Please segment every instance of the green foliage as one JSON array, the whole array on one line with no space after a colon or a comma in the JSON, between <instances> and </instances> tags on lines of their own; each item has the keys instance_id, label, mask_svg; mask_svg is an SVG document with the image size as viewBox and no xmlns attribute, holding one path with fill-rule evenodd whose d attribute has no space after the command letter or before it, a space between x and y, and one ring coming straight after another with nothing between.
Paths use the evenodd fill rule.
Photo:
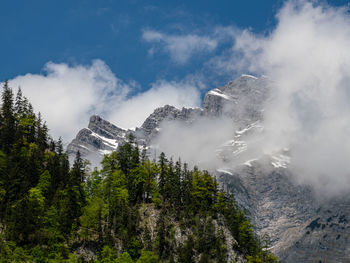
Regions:
<instances>
[{"instance_id":1,"label":"green foliage","mask_svg":"<svg viewBox=\"0 0 350 263\"><path fill-rule=\"evenodd\" d=\"M139 258L136 262L137 263L158 263L160 262L158 257L154 252L150 251L145 251L145 250L141 252L141 256Z\"/></svg>"},{"instance_id":2,"label":"green foliage","mask_svg":"<svg viewBox=\"0 0 350 263\"><path fill-rule=\"evenodd\" d=\"M194 171L194 172L192 176L192 190L190 193L195 207L199 207L204 210L210 208L214 201L214 197L216 186L216 184L212 177L206 172Z\"/></svg>"},{"instance_id":3,"label":"green foliage","mask_svg":"<svg viewBox=\"0 0 350 263\"><path fill-rule=\"evenodd\" d=\"M266 252L260 252L254 256L248 256L247 259L247 263L274 263L279 262L277 258L273 255L271 253L264 251Z\"/></svg>"},{"instance_id":4,"label":"green foliage","mask_svg":"<svg viewBox=\"0 0 350 263\"><path fill-rule=\"evenodd\" d=\"M100 254L100 256L101 260L98 262L103 263L108 263L117 262L117 252L112 248L106 245L107 246L104 246Z\"/></svg>"},{"instance_id":5,"label":"green foliage","mask_svg":"<svg viewBox=\"0 0 350 263\"><path fill-rule=\"evenodd\" d=\"M137 262L145 262L148 257L155 261L182 262L193 262L196 257L202 262L226 262L228 258L228 250L233 248L227 247L225 235L222 228L218 228L217 224L225 225L237 242L235 249L248 258L258 258L262 248L258 239L255 235L252 227L242 211L238 209L232 197L219 190L216 181L210 176L208 172L195 169L191 171L187 169L187 165L181 166L180 160L174 164L172 160L168 161L163 153L158 163L151 162L145 157L131 165L124 160L132 161L133 156L139 156L137 146L127 144L122 146L123 150L106 156L102 163L103 167L100 172L95 171L93 177L88 180L89 194L88 203L83 210L83 214L80 221L86 238L98 240L104 244L117 245L122 251L127 252L131 258ZM149 225L140 226L139 206L158 211L155 236L150 235ZM176 242L175 234L177 227L189 232L183 244Z\"/></svg>"},{"instance_id":6,"label":"green foliage","mask_svg":"<svg viewBox=\"0 0 350 263\"><path fill-rule=\"evenodd\" d=\"M30 255L30 260L33 262L45 262L45 255L41 248L39 246L35 246L37 247L32 248Z\"/></svg>"},{"instance_id":7,"label":"green foliage","mask_svg":"<svg viewBox=\"0 0 350 263\"><path fill-rule=\"evenodd\" d=\"M15 128L16 122L14 108L14 101L12 89L10 89L8 85L8 81L5 81L5 83L3 89L2 97L1 114L1 123L0 138L0 142L1 150L7 155L10 151L15 139Z\"/></svg>"},{"instance_id":8,"label":"green foliage","mask_svg":"<svg viewBox=\"0 0 350 263\"><path fill-rule=\"evenodd\" d=\"M64 243L71 234L72 225L79 223L79 212L86 203L84 190L85 186L83 181L85 169L76 170L84 166L75 165L70 173L69 168L68 157L62 150L62 143L53 141L48 135L48 130L40 115L35 115L32 107L19 89L15 100L7 82L5 82L0 110L0 229L1 234L0 243L1 261L10 262L46 262L48 258L52 260L68 257L67 247ZM72 179L79 171L80 181Z\"/></svg>"},{"instance_id":9,"label":"green foliage","mask_svg":"<svg viewBox=\"0 0 350 263\"><path fill-rule=\"evenodd\" d=\"M104 200L100 197L95 197L93 198L92 198L88 205L84 207L83 212L83 214L80 220L82 228L82 234L84 238L88 238L93 236L100 232L102 227L101 222L102 212L104 208Z\"/></svg>"},{"instance_id":10,"label":"green foliage","mask_svg":"<svg viewBox=\"0 0 350 263\"><path fill-rule=\"evenodd\" d=\"M127 242L126 248L128 252L133 259L137 259L140 255L141 250L142 248L141 243L136 237L132 237L128 243Z\"/></svg>"},{"instance_id":11,"label":"green foliage","mask_svg":"<svg viewBox=\"0 0 350 263\"><path fill-rule=\"evenodd\" d=\"M50 171L45 170L40 176L39 181L37 187L43 195L46 195L50 189L51 183L51 176L49 172Z\"/></svg>"},{"instance_id":12,"label":"green foliage","mask_svg":"<svg viewBox=\"0 0 350 263\"><path fill-rule=\"evenodd\" d=\"M122 253L120 257L118 257L116 262L119 263L132 263L134 262L128 252L123 252L125 253Z\"/></svg>"}]
</instances>

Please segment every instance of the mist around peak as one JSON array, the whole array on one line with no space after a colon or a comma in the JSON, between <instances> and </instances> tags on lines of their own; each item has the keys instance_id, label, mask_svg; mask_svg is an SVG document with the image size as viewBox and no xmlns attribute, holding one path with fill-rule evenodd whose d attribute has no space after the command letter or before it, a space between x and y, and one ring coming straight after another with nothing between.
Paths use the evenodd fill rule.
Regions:
<instances>
[{"instance_id":1,"label":"mist around peak","mask_svg":"<svg viewBox=\"0 0 350 263\"><path fill-rule=\"evenodd\" d=\"M263 132L256 133L256 137L252 136L246 140L247 158L252 158L256 155L272 155L286 148L291 161L288 166L298 183L311 185L324 196L333 196L349 191L350 181L350 142L349 138L350 124L350 21L349 9L342 7L332 7L317 1L288 1L279 11L276 17L278 22L275 28L265 36L255 35L247 29L236 35L230 60L222 58L221 64L236 65L235 71L248 72L257 76L265 75L274 82L270 87L270 95L264 105L262 121ZM203 165L203 168L220 166L216 153L219 145L233 139L239 126L226 119L205 120L201 119L190 127L179 123L163 124L162 133L157 142L163 145L164 149L187 160ZM232 155L231 166L235 164L234 155ZM221 61L219 56L215 62Z\"/></svg>"}]
</instances>

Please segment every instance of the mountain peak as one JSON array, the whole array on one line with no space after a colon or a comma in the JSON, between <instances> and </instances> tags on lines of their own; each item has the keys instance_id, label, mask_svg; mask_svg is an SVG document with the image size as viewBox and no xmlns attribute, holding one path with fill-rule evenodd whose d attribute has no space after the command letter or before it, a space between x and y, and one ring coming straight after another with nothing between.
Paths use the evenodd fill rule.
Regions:
<instances>
[{"instance_id":1,"label":"mountain peak","mask_svg":"<svg viewBox=\"0 0 350 263\"><path fill-rule=\"evenodd\" d=\"M91 117L90 115L89 123L97 123L101 121L103 121L103 117L102 119L99 115L92 115Z\"/></svg>"},{"instance_id":2,"label":"mountain peak","mask_svg":"<svg viewBox=\"0 0 350 263\"><path fill-rule=\"evenodd\" d=\"M234 80L229 82L224 86L216 88L207 93L204 100L204 111L205 115L214 117L223 116L231 118L234 122L243 127L249 124L259 120L262 118L262 111L266 100L269 95L270 82L267 78L263 77L258 78L251 75L244 74Z\"/></svg>"}]
</instances>

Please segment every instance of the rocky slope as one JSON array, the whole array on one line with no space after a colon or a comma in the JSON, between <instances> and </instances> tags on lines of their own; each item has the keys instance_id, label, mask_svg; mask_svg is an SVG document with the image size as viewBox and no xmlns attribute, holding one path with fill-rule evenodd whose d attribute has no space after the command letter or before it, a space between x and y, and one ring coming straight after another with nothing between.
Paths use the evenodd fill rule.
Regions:
<instances>
[{"instance_id":1,"label":"rocky slope","mask_svg":"<svg viewBox=\"0 0 350 263\"><path fill-rule=\"evenodd\" d=\"M262 155L252 159L248 154L249 150L246 140L250 134L258 134L263 131L262 123L264 104L268 101L270 88L274 84L265 77L256 78L248 75L243 75L239 78L230 82L226 85L209 91L204 98L203 109L177 109L169 105L156 109L145 121L142 126L134 131L125 131L96 116L91 117L89 127L80 131L77 136L68 147L69 154L73 156L78 149L86 156L101 159L103 154L112 151L120 144L124 142L128 133L135 135L139 144L149 146L150 142L161 132L161 123L166 120L173 120L185 122L189 124L200 117L216 118L222 116L226 116L235 123L237 130L232 132L232 140L228 141L223 145L218 145L217 154L223 160L228 160L224 168L215 170L220 184L228 191L233 191L239 204L246 209L260 236L270 236L270 248L284 262L350 262L350 200L343 198L318 200L311 187L296 184L292 172L288 169L290 160L287 149L283 149L279 152L271 156Z\"/></svg>"},{"instance_id":2,"label":"rocky slope","mask_svg":"<svg viewBox=\"0 0 350 263\"><path fill-rule=\"evenodd\" d=\"M170 105L166 105L163 107L157 108L144 122L141 127L137 128L134 130L125 130L116 126L96 115L91 116L88 127L79 131L76 137L67 147L67 151L71 159L73 159L78 150L86 158L92 161L93 165L98 165L103 158L104 154L108 154L117 149L117 147L125 142L129 134L131 134L136 138L136 142L141 146L147 146L152 139L156 137L160 130L160 125L163 120L182 120L180 121L190 122L203 114L203 110L199 108L183 108L180 110Z\"/></svg>"},{"instance_id":3,"label":"rocky slope","mask_svg":"<svg viewBox=\"0 0 350 263\"><path fill-rule=\"evenodd\" d=\"M94 115L90 117L88 128L85 128L79 131L75 139L69 144L67 148L67 152L71 159L73 159L78 151L85 157L90 160L94 164L100 163L98 162L102 160L104 154L108 154L117 149L118 145L125 142L126 134L127 136L128 131L121 129L98 116Z\"/></svg>"}]
</instances>

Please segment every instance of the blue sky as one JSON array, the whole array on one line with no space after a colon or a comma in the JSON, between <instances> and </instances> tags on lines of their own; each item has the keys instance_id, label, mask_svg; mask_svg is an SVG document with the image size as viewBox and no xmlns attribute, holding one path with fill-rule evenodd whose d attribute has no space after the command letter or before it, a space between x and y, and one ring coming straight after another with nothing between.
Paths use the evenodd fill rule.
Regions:
<instances>
[{"instance_id":1,"label":"blue sky","mask_svg":"<svg viewBox=\"0 0 350 263\"><path fill-rule=\"evenodd\" d=\"M181 78L185 75L198 69L198 64L204 60L197 57L190 63L179 65L170 61L168 55L161 52L155 56L148 56L149 43L142 40L142 32L147 29L151 29L170 34L181 34L190 33L205 34L217 25L228 26L234 25L241 28L250 28L257 32L263 32L269 29L275 22L274 16L276 11L281 5L281 1L270 0L226 1L98 1L91 0L75 1L14 1L2 0L0 4L1 10L7 10L0 15L0 34L3 38L0 42L0 57L3 62L0 66L1 79L12 78L18 75L28 73L39 73L45 63L49 61L76 64L90 63L92 59L101 59L123 80L133 79L139 82L143 88L147 88L149 84L159 77L174 78Z\"/></svg>"},{"instance_id":2,"label":"blue sky","mask_svg":"<svg viewBox=\"0 0 350 263\"><path fill-rule=\"evenodd\" d=\"M27 1L9 0L1 0L0 5L1 11L0 20L0 33L2 41L0 41L0 79L10 79L18 75L28 73L39 73L46 62L51 61L58 63L63 62L73 64L81 64L90 63L92 59L101 59L106 62L113 72L125 80L132 79L138 81L143 89L147 89L149 84L159 77L176 78L181 78L190 72L198 70L198 63L203 62L199 58L184 65L173 64L164 52L152 57L148 55L149 44L142 40L142 32L146 29L154 29L163 33L176 34L192 33L205 34L216 26L235 26L239 28L250 28L253 32L266 33L275 25L275 14L284 1L280 0L210 1L197 0L187 1L142 1L134 0L126 1L64 0L60 1L34 0ZM329 0L330 5L346 5L350 1L342 0Z\"/></svg>"},{"instance_id":3,"label":"blue sky","mask_svg":"<svg viewBox=\"0 0 350 263\"><path fill-rule=\"evenodd\" d=\"M278 22L276 15L286 2L281 0L209 1L161 1L63 0L59 1L45 0L0 0L0 33L0 82L8 78L14 88L20 85L25 94L33 103L35 108L41 111L46 118L55 136L62 135L66 140L70 140L79 128L86 126L90 114L99 114L123 127L127 128L140 125L142 120L156 107L169 103L179 107L184 106L201 106L201 100L206 91L221 85L243 73L256 73L246 67L235 67L234 63L240 54L231 52L237 37L245 31L260 37L267 37L276 29ZM60 128L63 120L68 122L67 115L73 116L69 122L73 128L68 131ZM349 1L341 0L327 1L332 6L347 6ZM56 108L44 103L50 98L57 98ZM143 108L140 113L130 107ZM59 101L58 96L67 96ZM75 98L68 102L73 93Z\"/></svg>"}]
</instances>

